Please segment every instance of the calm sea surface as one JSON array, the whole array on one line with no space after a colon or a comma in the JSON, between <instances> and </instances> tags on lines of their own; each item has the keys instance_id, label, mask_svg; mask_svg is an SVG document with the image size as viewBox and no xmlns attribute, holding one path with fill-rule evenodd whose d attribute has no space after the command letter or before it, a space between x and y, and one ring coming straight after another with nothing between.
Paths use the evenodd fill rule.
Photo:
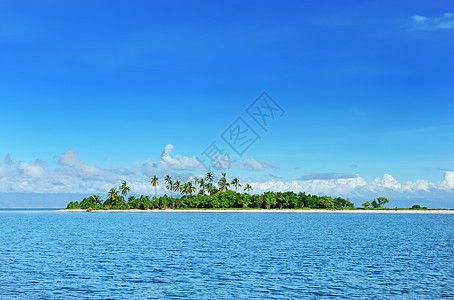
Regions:
<instances>
[{"instance_id":1,"label":"calm sea surface","mask_svg":"<svg viewBox=\"0 0 454 300\"><path fill-rule=\"evenodd\" d=\"M0 212L0 299L103 298L126 299L190 298L195 299L331 298L398 299L434 299L454 297L454 215L360 214L328 214L308 213L302 214L236 213L98 213L18 212Z\"/></svg>"}]
</instances>

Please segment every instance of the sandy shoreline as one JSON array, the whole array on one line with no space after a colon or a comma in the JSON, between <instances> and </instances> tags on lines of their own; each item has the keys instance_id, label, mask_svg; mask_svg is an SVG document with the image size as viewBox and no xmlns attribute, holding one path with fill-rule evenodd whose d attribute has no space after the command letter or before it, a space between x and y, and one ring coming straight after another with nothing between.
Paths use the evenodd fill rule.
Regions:
<instances>
[{"instance_id":1,"label":"sandy shoreline","mask_svg":"<svg viewBox=\"0 0 454 300\"><path fill-rule=\"evenodd\" d=\"M454 210L336 210L314 209L269 209L271 210L263 209L183 209L149 210L130 209L126 210L96 210L91 212L98 213L173 213L366 213L364 214L375 213L416 214L454 214ZM56 211L60 212L86 212L86 209L64 209Z\"/></svg>"}]
</instances>

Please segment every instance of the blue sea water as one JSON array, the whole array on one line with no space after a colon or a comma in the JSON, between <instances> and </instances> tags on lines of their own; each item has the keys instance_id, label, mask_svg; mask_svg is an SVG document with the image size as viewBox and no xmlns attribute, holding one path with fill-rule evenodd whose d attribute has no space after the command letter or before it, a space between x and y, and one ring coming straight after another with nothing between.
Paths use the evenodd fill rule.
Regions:
<instances>
[{"instance_id":1,"label":"blue sea water","mask_svg":"<svg viewBox=\"0 0 454 300\"><path fill-rule=\"evenodd\" d=\"M378 214L334 214L312 213L296 214L242 213L125 213L0 212L0 299L78 299L82 298L105 299L238 299L353 298L374 299L434 299L454 297L454 215Z\"/></svg>"}]
</instances>

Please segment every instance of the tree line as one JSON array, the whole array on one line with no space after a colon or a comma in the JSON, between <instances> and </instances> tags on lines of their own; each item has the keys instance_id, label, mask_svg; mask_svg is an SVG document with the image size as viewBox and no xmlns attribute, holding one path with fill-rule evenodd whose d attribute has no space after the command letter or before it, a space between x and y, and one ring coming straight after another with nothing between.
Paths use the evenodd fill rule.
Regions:
<instances>
[{"instance_id":1,"label":"tree line","mask_svg":"<svg viewBox=\"0 0 454 300\"><path fill-rule=\"evenodd\" d=\"M105 202L100 195L93 195L78 202L71 202L67 205L67 209L93 209L97 210L112 209L163 209L170 208L174 209L183 208L261 208L265 209L302 208L316 208L331 209L354 208L353 203L340 197L334 198L327 196L318 196L304 193L286 192L265 192L261 194L249 195L253 189L250 184L245 184L244 188L237 177L231 181L227 180L225 172L217 181L213 173L209 172L202 178L194 177L191 181L182 183L178 180L174 180L167 174L163 180L170 196L166 194L160 197L157 196L158 177L154 176L150 182L155 190L155 197L141 195L140 197L132 196L127 197L130 188L125 180L118 188L112 188L108 193Z\"/></svg>"},{"instance_id":2,"label":"tree line","mask_svg":"<svg viewBox=\"0 0 454 300\"><path fill-rule=\"evenodd\" d=\"M378 198L372 201L372 203L371 203L368 201L365 202L361 204L365 208L371 208L369 207L376 208L383 208L387 202L388 204L390 200L385 197L378 197Z\"/></svg>"}]
</instances>

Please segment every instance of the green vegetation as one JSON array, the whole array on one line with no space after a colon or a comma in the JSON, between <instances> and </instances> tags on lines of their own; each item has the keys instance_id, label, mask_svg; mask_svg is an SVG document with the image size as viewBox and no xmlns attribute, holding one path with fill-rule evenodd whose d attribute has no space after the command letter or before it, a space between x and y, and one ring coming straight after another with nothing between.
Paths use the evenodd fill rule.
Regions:
<instances>
[{"instance_id":1,"label":"green vegetation","mask_svg":"<svg viewBox=\"0 0 454 300\"><path fill-rule=\"evenodd\" d=\"M385 197L378 197L378 198L372 201L372 203L367 202L361 204L365 208L370 208L371 205L373 209L374 208L384 208L386 203L389 203L389 199L388 199Z\"/></svg>"},{"instance_id":2,"label":"green vegetation","mask_svg":"<svg viewBox=\"0 0 454 300\"><path fill-rule=\"evenodd\" d=\"M428 210L428 208L426 207L422 207L419 205L413 205L411 208L411 209L416 210Z\"/></svg>"},{"instance_id":3,"label":"green vegetation","mask_svg":"<svg viewBox=\"0 0 454 300\"><path fill-rule=\"evenodd\" d=\"M212 195L204 195L200 193L196 195L192 194L195 188L191 183L186 183L183 192L187 194L179 198L170 197L166 195L152 199L148 196L141 195L140 197L130 196L126 204L123 196L119 196L117 191L114 193L109 192L109 198L102 204L96 204L92 196L84 199L80 203L76 202L70 202L66 209L85 209L92 208L96 210L101 209L163 209L170 208L174 209L181 208L252 208L273 209L277 208L281 209L286 208L312 208L333 209L354 208L353 203L340 197L336 198L332 198L327 196L319 196L302 193L286 192L268 192L258 195L252 195L240 193L231 190L223 191L219 191Z\"/></svg>"},{"instance_id":4,"label":"green vegetation","mask_svg":"<svg viewBox=\"0 0 454 300\"><path fill-rule=\"evenodd\" d=\"M367 208L371 205L368 201L364 203L361 205L365 208Z\"/></svg>"},{"instance_id":5,"label":"green vegetation","mask_svg":"<svg viewBox=\"0 0 454 300\"><path fill-rule=\"evenodd\" d=\"M340 197L334 198L326 196L319 196L302 193L286 192L266 192L262 194L254 195L249 194L253 189L251 185L247 183L243 189L239 179L235 178L229 182L224 172L215 185L215 175L210 172L203 178L195 178L191 181L182 184L179 180L173 181L171 176L167 175L164 180L170 196L166 195L157 198L158 177L154 176L150 182L155 190L155 197L141 195L140 197L130 196L126 199L130 189L125 180L118 189L112 187L107 195L107 199L103 202L101 196L93 195L78 202L71 202L67 205L67 209L103 210L108 209L163 209L170 208L174 209L193 208L246 208L269 209L298 208L349 209L354 208L353 203ZM237 192L242 191L246 193Z\"/></svg>"},{"instance_id":6,"label":"green vegetation","mask_svg":"<svg viewBox=\"0 0 454 300\"><path fill-rule=\"evenodd\" d=\"M182 183L178 180L173 181L171 176L166 175L164 181L171 197L166 194L157 198L158 177L154 176L150 182L155 191L155 196L151 197L143 195L139 197L133 196L126 197L131 190L125 181L117 188L111 188L107 195L107 199L103 201L101 195L93 195L78 202L71 202L67 205L67 209L87 209L87 211L113 209L139 209L143 210L154 209L160 209L211 208L215 209L230 208L240 209L244 208L259 209L355 209L353 203L340 197L334 198L327 196L318 196L304 193L286 192L268 192L253 195L249 193L254 190L251 185L246 183L244 189L238 178L234 178L230 183L227 178L223 172L216 185L214 176L210 171L205 178L193 178L193 181ZM386 197L379 197L371 202L368 201L362 204L364 209L383 209L389 201ZM413 205L411 209L428 209L417 205ZM230 186L235 190L229 190Z\"/></svg>"}]
</instances>

